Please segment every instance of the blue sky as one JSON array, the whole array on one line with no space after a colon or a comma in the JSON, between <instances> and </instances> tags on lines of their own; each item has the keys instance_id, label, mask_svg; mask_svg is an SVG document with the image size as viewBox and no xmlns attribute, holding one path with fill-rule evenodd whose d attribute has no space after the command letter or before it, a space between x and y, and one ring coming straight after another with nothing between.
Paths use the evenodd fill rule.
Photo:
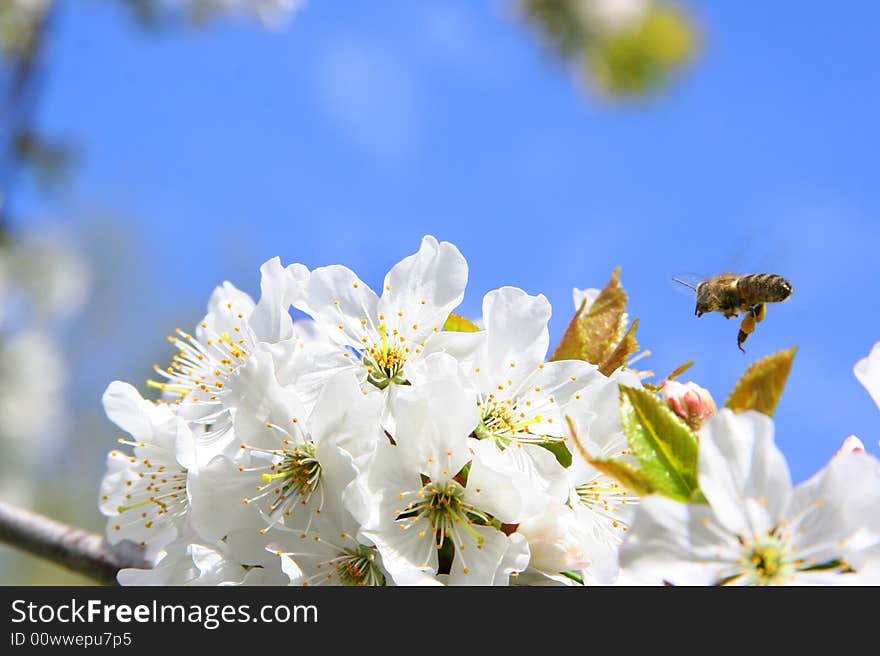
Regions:
<instances>
[{"instance_id":1,"label":"blue sky","mask_svg":"<svg viewBox=\"0 0 880 656\"><path fill-rule=\"evenodd\" d=\"M774 350L800 346L791 381L777 415L777 438L798 481L818 470L851 432L860 436L872 453L880 453L880 412L852 375L852 367L880 338L876 292L880 278L880 190L876 184L880 98L876 74L877 2L850 3L844 12L819 2L734 3L717 0L690 4L703 28L702 58L661 96L631 106L602 100L585 91L500 0L357 3L312 0L284 31L268 32L251 23L226 23L201 31L144 33L108 2L66 2L54 35L39 122L45 132L71 138L83 155L67 190L50 200L28 188L16 198L20 217L61 217L78 235L99 276L89 328L71 332L76 408L82 414L99 412L100 392L116 376L139 382L154 359L168 358L162 337L176 324L196 321L213 286L226 279L256 293L259 263L275 255L312 266L343 262L376 286L391 265L414 250L427 232L457 244L471 265L464 314L477 314L483 293L506 283L548 296L554 307L551 331L555 343L572 315L571 287L601 287L620 264L633 315L641 318L640 341L653 355L641 363L663 375L690 358L698 362L689 375L711 390L720 403L749 364ZM796 290L789 303L772 307L743 355L735 347L737 324L716 315L693 317L693 298L674 289L669 278L680 273L710 275L726 270L783 273ZM100 424L108 437L83 451L99 472L114 430Z\"/></svg>"}]
</instances>

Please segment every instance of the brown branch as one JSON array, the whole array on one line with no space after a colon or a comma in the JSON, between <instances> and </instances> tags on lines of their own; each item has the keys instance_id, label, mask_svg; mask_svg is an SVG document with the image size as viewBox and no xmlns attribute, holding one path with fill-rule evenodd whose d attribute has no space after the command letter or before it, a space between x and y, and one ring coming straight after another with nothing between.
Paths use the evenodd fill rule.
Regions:
<instances>
[{"instance_id":1,"label":"brown branch","mask_svg":"<svg viewBox=\"0 0 880 656\"><path fill-rule=\"evenodd\" d=\"M101 535L67 525L44 516L0 501L0 543L6 543L30 554L44 559L90 578L101 584L114 584L119 569L131 567L143 568L148 566L143 560L141 550L134 544L126 542L110 547Z\"/></svg>"}]
</instances>

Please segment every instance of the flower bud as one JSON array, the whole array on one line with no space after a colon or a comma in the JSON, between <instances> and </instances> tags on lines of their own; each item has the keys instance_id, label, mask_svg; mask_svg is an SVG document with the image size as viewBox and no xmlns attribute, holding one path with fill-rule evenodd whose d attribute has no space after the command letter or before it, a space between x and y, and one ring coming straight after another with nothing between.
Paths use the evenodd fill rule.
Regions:
<instances>
[{"instance_id":1,"label":"flower bud","mask_svg":"<svg viewBox=\"0 0 880 656\"><path fill-rule=\"evenodd\" d=\"M717 407L711 395L707 390L692 382L683 384L672 380L666 380L661 392L669 407L691 427L695 430L699 430L706 421L717 412Z\"/></svg>"}]
</instances>

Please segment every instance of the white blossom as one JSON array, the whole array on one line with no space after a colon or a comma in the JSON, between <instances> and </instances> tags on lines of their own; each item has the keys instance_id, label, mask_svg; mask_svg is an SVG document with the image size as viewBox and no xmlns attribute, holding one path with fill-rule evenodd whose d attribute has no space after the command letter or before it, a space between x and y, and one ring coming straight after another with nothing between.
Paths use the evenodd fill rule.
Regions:
<instances>
[{"instance_id":1,"label":"white blossom","mask_svg":"<svg viewBox=\"0 0 880 656\"><path fill-rule=\"evenodd\" d=\"M327 383L313 411L309 414L292 389L280 386L274 374L272 357L263 349L258 349L253 354L247 369L250 387L235 417L235 434L242 437L235 463L225 456L218 456L192 474L193 506L193 524L200 533L210 538L218 539L232 528L259 528L264 533L275 526L309 534L314 520L321 514L331 516L340 511L342 492L356 475L355 463L370 456L378 441L385 438L379 423L380 403L377 395L364 395L351 372L343 371Z\"/></svg>"},{"instance_id":2,"label":"white blossom","mask_svg":"<svg viewBox=\"0 0 880 656\"><path fill-rule=\"evenodd\" d=\"M589 459L633 462L620 416L619 388L621 384L633 387L640 386L640 380L635 373L620 371L610 377L596 376L586 388L581 390L566 408L568 438L567 443L572 454L572 466L566 470L570 487L570 503L583 528L584 542L583 548L589 557L589 564L581 569L584 580L605 584L613 582L618 574L618 551L628 530L632 515L639 498L630 492L615 479L599 470L590 463Z\"/></svg>"},{"instance_id":3,"label":"white blossom","mask_svg":"<svg viewBox=\"0 0 880 656\"><path fill-rule=\"evenodd\" d=\"M441 332L448 315L462 300L467 279L467 263L454 245L426 235L418 252L405 258L385 275L381 298L350 269L341 265L326 266L313 270L300 295L293 303L294 307L310 314L320 329L340 346L340 351L365 388L371 386L381 391L386 398L386 421L391 421L390 409L399 388L410 384L408 377L412 366L432 351L454 349L456 343L474 341L468 334Z\"/></svg>"},{"instance_id":4,"label":"white blossom","mask_svg":"<svg viewBox=\"0 0 880 656\"><path fill-rule=\"evenodd\" d=\"M880 542L880 516L876 511L880 498L880 463L868 454L856 452L834 457L826 467L809 480L793 488L785 459L773 441L773 420L754 411L737 415L725 408L705 426L700 441L698 480L708 504L683 504L655 495L642 500L628 537L621 550L621 565L632 575L650 583L738 585L876 583L874 564Z\"/></svg>"},{"instance_id":5,"label":"white blossom","mask_svg":"<svg viewBox=\"0 0 880 656\"><path fill-rule=\"evenodd\" d=\"M151 568L124 568L116 575L120 585L155 586L181 585L188 586L244 585L283 585L286 580L279 561L266 551L264 537L252 531L237 531L222 540L208 542L195 533L185 534L164 548L156 565Z\"/></svg>"},{"instance_id":6,"label":"white blossom","mask_svg":"<svg viewBox=\"0 0 880 656\"><path fill-rule=\"evenodd\" d=\"M394 444L380 443L368 467L360 472L348 505L362 525L362 535L378 548L386 571L397 585L432 584L440 583L441 554L450 569L444 583L480 585L506 584L510 575L527 562L528 547L523 536L508 536L502 529L503 524L520 522L531 489L522 487L498 485L496 469L479 456L479 442L469 437L479 418L472 391L457 385L455 379L437 378L403 391L396 407L397 427ZM447 354L438 353L430 357L438 370L448 370Z\"/></svg>"},{"instance_id":7,"label":"white blossom","mask_svg":"<svg viewBox=\"0 0 880 656\"><path fill-rule=\"evenodd\" d=\"M117 381L110 384L104 394L103 401L106 414L118 426L130 435L130 439L121 438L119 443L132 447L132 452L112 451L107 456L107 471L101 483L99 508L108 518L106 534L112 545L126 538L141 546L149 560L179 535L179 530L189 510L187 484L188 472L195 462L194 441L187 425L166 406L155 404L145 399L129 384Z\"/></svg>"},{"instance_id":8,"label":"white blossom","mask_svg":"<svg viewBox=\"0 0 880 656\"><path fill-rule=\"evenodd\" d=\"M248 388L242 381L251 377L246 371L250 355L261 345L275 346L276 350L270 351L277 359L284 378L295 379L318 359L328 356L325 367L329 371L333 370L335 354L327 354L327 345L309 334L304 338L298 334L288 309L308 277L308 270L298 263L284 268L277 257L261 266L261 297L258 304L228 281L216 288L208 304L208 312L193 334L179 330L167 339L179 350L166 369L154 365L155 374L164 379L147 381L150 386L159 390L168 402L178 406L177 412L190 423L199 442L199 462L203 464L218 455L229 456L237 440L232 430L236 410ZM304 377L299 388L311 398L317 394L324 379L314 382Z\"/></svg>"},{"instance_id":9,"label":"white blossom","mask_svg":"<svg viewBox=\"0 0 880 656\"><path fill-rule=\"evenodd\" d=\"M517 288L505 287L485 295L483 305L484 337L473 359L472 370L477 389L481 417L477 435L480 439L491 438L503 447L515 444L540 444L562 440L564 436L564 422L561 408L598 373L596 367L580 360L545 362L549 341L548 323L551 313L550 304L543 295L531 296Z\"/></svg>"}]
</instances>

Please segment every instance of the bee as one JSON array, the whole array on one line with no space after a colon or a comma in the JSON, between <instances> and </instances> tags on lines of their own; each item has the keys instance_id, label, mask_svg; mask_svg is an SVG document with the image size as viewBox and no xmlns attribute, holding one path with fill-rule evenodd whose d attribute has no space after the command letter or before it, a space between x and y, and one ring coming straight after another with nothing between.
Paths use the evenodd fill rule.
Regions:
<instances>
[{"instance_id":1,"label":"bee","mask_svg":"<svg viewBox=\"0 0 880 656\"><path fill-rule=\"evenodd\" d=\"M790 282L782 276L774 274L753 274L741 275L730 273L724 273L702 281L695 286L673 277L673 280L688 287L696 292L696 303L695 316L700 317L706 313L715 311L720 312L728 319L745 314L737 338L738 348L745 354L743 345L755 329L757 323L763 321L766 316L766 304L786 301L792 294L793 288Z\"/></svg>"}]
</instances>

